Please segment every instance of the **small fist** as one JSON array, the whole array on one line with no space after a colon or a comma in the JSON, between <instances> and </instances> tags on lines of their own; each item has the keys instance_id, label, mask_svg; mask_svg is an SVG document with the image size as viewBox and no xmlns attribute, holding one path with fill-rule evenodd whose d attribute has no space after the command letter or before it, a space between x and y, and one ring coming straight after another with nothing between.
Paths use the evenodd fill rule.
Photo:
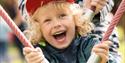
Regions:
<instances>
[{"instance_id":1,"label":"small fist","mask_svg":"<svg viewBox=\"0 0 125 63\"><path fill-rule=\"evenodd\" d=\"M27 63L46 63L45 60L46 60L43 54L43 53L39 47L35 48L24 47L23 49L23 53L26 59Z\"/></svg>"},{"instance_id":2,"label":"small fist","mask_svg":"<svg viewBox=\"0 0 125 63\"><path fill-rule=\"evenodd\" d=\"M108 1L109 0L85 0L83 4L84 7L86 8L90 8L91 10L91 6L95 6L96 7L95 11L96 15L102 8L103 10L104 5L105 6Z\"/></svg>"},{"instance_id":3,"label":"small fist","mask_svg":"<svg viewBox=\"0 0 125 63\"><path fill-rule=\"evenodd\" d=\"M96 53L95 54L99 55L101 58L101 62L99 63L106 63L108 60L109 48L110 45L111 47L112 43L113 42L107 41L104 42L100 44L98 44L93 47L92 51Z\"/></svg>"}]
</instances>

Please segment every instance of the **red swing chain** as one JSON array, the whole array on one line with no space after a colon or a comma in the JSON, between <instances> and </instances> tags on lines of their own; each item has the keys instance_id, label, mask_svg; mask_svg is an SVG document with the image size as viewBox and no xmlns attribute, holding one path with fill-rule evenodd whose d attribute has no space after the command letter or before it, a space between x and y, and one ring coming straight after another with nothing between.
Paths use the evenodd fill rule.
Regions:
<instances>
[{"instance_id":1,"label":"red swing chain","mask_svg":"<svg viewBox=\"0 0 125 63\"><path fill-rule=\"evenodd\" d=\"M116 25L117 25L123 15L125 11L125 0L122 0L122 1L119 6L113 18L112 19L112 20L108 28L103 37L101 42L108 40L108 39Z\"/></svg>"},{"instance_id":2,"label":"red swing chain","mask_svg":"<svg viewBox=\"0 0 125 63\"><path fill-rule=\"evenodd\" d=\"M13 21L2 7L0 4L0 15L9 26L11 29L20 40L21 42L24 46L33 48L33 47L30 42L28 39L27 41L27 39L17 26Z\"/></svg>"}]
</instances>

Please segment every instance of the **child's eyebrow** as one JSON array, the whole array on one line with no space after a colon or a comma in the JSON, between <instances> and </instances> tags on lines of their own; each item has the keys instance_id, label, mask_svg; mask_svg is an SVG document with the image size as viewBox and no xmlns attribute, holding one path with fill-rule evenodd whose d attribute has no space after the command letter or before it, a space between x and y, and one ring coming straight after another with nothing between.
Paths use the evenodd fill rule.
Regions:
<instances>
[{"instance_id":1,"label":"child's eyebrow","mask_svg":"<svg viewBox=\"0 0 125 63\"><path fill-rule=\"evenodd\" d=\"M36 18L32 19L36 22L40 21Z\"/></svg>"}]
</instances>

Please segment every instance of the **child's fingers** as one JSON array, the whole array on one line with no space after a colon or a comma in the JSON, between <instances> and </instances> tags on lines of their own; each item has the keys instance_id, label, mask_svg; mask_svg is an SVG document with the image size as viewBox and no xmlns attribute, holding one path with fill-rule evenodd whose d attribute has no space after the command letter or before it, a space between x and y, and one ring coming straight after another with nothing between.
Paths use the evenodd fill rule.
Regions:
<instances>
[{"instance_id":1,"label":"child's fingers","mask_svg":"<svg viewBox=\"0 0 125 63\"><path fill-rule=\"evenodd\" d=\"M108 0L92 0L91 5L93 6L97 6L98 5L102 6L106 5L107 1Z\"/></svg>"},{"instance_id":2,"label":"child's fingers","mask_svg":"<svg viewBox=\"0 0 125 63\"><path fill-rule=\"evenodd\" d=\"M43 53L41 49L38 47L35 49L39 52L42 52Z\"/></svg>"},{"instance_id":3,"label":"child's fingers","mask_svg":"<svg viewBox=\"0 0 125 63\"><path fill-rule=\"evenodd\" d=\"M32 58L38 55L38 52L37 51L33 51L25 55L25 57L30 58Z\"/></svg>"},{"instance_id":4,"label":"child's fingers","mask_svg":"<svg viewBox=\"0 0 125 63\"><path fill-rule=\"evenodd\" d=\"M108 0L92 0L91 5L92 6L96 6L95 14L96 13L97 13L106 5L107 1Z\"/></svg>"},{"instance_id":5,"label":"child's fingers","mask_svg":"<svg viewBox=\"0 0 125 63\"><path fill-rule=\"evenodd\" d=\"M24 47L23 50L23 54L25 55L31 52L32 52L32 48L28 47Z\"/></svg>"},{"instance_id":6,"label":"child's fingers","mask_svg":"<svg viewBox=\"0 0 125 63\"><path fill-rule=\"evenodd\" d=\"M95 48L99 49L103 49L107 51L109 50L109 46L106 44L98 44L94 46L94 49L97 49Z\"/></svg>"},{"instance_id":7,"label":"child's fingers","mask_svg":"<svg viewBox=\"0 0 125 63\"><path fill-rule=\"evenodd\" d=\"M109 55L108 51L109 53L109 48L112 44L112 42L110 41L106 41L100 44L95 45L92 50L94 52L102 58L101 63L106 63L108 59L108 53Z\"/></svg>"},{"instance_id":8,"label":"child's fingers","mask_svg":"<svg viewBox=\"0 0 125 63\"><path fill-rule=\"evenodd\" d=\"M28 63L45 63L44 60L45 59L41 59L39 58L33 61L30 60L26 58L27 62Z\"/></svg>"},{"instance_id":9,"label":"child's fingers","mask_svg":"<svg viewBox=\"0 0 125 63\"><path fill-rule=\"evenodd\" d=\"M98 48L102 48L108 50L109 50L110 46L114 44L110 41L105 41L102 43L98 44L93 47Z\"/></svg>"},{"instance_id":10,"label":"child's fingers","mask_svg":"<svg viewBox=\"0 0 125 63\"><path fill-rule=\"evenodd\" d=\"M92 0L91 2L91 6L97 6L99 0Z\"/></svg>"},{"instance_id":11,"label":"child's fingers","mask_svg":"<svg viewBox=\"0 0 125 63\"><path fill-rule=\"evenodd\" d=\"M95 53L101 57L101 63L106 63L108 60L108 56L102 53Z\"/></svg>"},{"instance_id":12,"label":"child's fingers","mask_svg":"<svg viewBox=\"0 0 125 63\"><path fill-rule=\"evenodd\" d=\"M44 56L41 49L38 47L36 48L37 52L32 52L35 54L33 55L29 55L32 57L31 60L32 61L36 61L38 59L42 59L43 61L44 57ZM33 57L34 56L36 57Z\"/></svg>"},{"instance_id":13,"label":"child's fingers","mask_svg":"<svg viewBox=\"0 0 125 63\"><path fill-rule=\"evenodd\" d=\"M109 46L113 45L113 42L109 41L105 41L101 44L107 44Z\"/></svg>"},{"instance_id":14,"label":"child's fingers","mask_svg":"<svg viewBox=\"0 0 125 63\"><path fill-rule=\"evenodd\" d=\"M32 63L45 63L44 60L45 59L40 59L42 58L36 60Z\"/></svg>"},{"instance_id":15,"label":"child's fingers","mask_svg":"<svg viewBox=\"0 0 125 63\"><path fill-rule=\"evenodd\" d=\"M28 63L39 63L43 62L44 58L44 56L42 50L38 47L34 49L27 47L26 46L23 50L25 55L25 57Z\"/></svg>"},{"instance_id":16,"label":"child's fingers","mask_svg":"<svg viewBox=\"0 0 125 63\"><path fill-rule=\"evenodd\" d=\"M96 53L102 53L106 55L108 55L108 51L104 49L97 48L93 48L93 50L92 51Z\"/></svg>"},{"instance_id":17,"label":"child's fingers","mask_svg":"<svg viewBox=\"0 0 125 63\"><path fill-rule=\"evenodd\" d=\"M35 56L41 55L41 57L45 57L44 56L41 49L38 47L36 48L31 50L31 51L25 56L29 58L33 58Z\"/></svg>"},{"instance_id":18,"label":"child's fingers","mask_svg":"<svg viewBox=\"0 0 125 63\"><path fill-rule=\"evenodd\" d=\"M31 58L32 59L28 60L32 62L40 60L43 61L45 59L41 56L43 55L41 55L40 54L36 56Z\"/></svg>"},{"instance_id":19,"label":"child's fingers","mask_svg":"<svg viewBox=\"0 0 125 63\"><path fill-rule=\"evenodd\" d=\"M44 55L42 50L38 47L36 49L39 53L39 55L40 53L43 58L44 58Z\"/></svg>"}]
</instances>

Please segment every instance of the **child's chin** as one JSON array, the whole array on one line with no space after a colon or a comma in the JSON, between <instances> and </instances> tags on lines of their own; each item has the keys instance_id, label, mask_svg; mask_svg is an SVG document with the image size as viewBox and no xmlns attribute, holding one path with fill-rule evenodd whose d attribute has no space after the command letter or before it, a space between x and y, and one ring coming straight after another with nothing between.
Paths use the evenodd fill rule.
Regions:
<instances>
[{"instance_id":1,"label":"child's chin","mask_svg":"<svg viewBox=\"0 0 125 63\"><path fill-rule=\"evenodd\" d=\"M58 49L63 49L67 48L70 44L72 42L68 42L66 41L64 42L58 42L55 47Z\"/></svg>"},{"instance_id":2,"label":"child's chin","mask_svg":"<svg viewBox=\"0 0 125 63\"><path fill-rule=\"evenodd\" d=\"M56 46L57 49L64 49L68 47L70 45L59 45L61 46Z\"/></svg>"}]
</instances>

